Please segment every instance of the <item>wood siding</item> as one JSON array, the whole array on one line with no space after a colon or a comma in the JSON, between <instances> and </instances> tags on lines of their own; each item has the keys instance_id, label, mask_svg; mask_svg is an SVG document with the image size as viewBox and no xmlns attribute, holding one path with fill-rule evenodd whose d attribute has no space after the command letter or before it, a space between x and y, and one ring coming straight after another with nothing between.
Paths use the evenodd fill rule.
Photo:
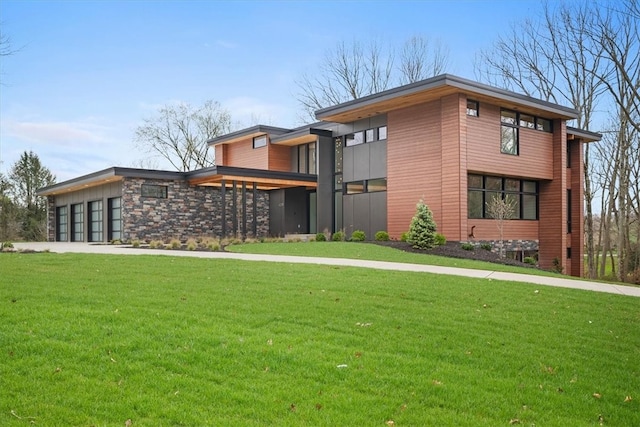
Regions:
<instances>
[{"instance_id":1,"label":"wood siding","mask_svg":"<svg viewBox=\"0 0 640 427\"><path fill-rule=\"evenodd\" d=\"M540 228L539 233L539 263L541 268L550 269L554 267L553 263L556 257L566 274L571 274L566 261L567 236L566 193L567 188L566 177L566 123L557 119L554 123L553 144L553 158L546 160L553 165L553 180L540 182L539 209Z\"/></svg>"},{"instance_id":2,"label":"wood siding","mask_svg":"<svg viewBox=\"0 0 640 427\"><path fill-rule=\"evenodd\" d=\"M291 148L290 146L273 145L269 143L267 146L268 150L268 170L288 172L292 171Z\"/></svg>"},{"instance_id":3,"label":"wood siding","mask_svg":"<svg viewBox=\"0 0 640 427\"><path fill-rule=\"evenodd\" d=\"M571 194L572 198L572 219L571 217L572 229L569 244L572 249L572 257L570 261L570 270L566 273L578 276L584 276L584 187L583 164L583 149L581 141L575 140L570 143L571 159L570 167L568 170L568 181L572 190Z\"/></svg>"},{"instance_id":4,"label":"wood siding","mask_svg":"<svg viewBox=\"0 0 640 427\"><path fill-rule=\"evenodd\" d=\"M467 166L468 170L487 174L538 179L553 179L553 171L551 159L553 154L553 134L536 130L523 128L519 128L519 156L500 153L500 147L501 135L500 110L499 106L481 103L478 117L467 117Z\"/></svg>"},{"instance_id":5,"label":"wood siding","mask_svg":"<svg viewBox=\"0 0 640 427\"><path fill-rule=\"evenodd\" d=\"M440 223L442 219L440 208L441 204L442 157L441 116L441 102L436 101L391 112L387 115L388 124L387 155L387 215L388 231L391 237L396 238L409 229L411 219L415 213L417 202L422 198L432 209L436 223Z\"/></svg>"},{"instance_id":6,"label":"wood siding","mask_svg":"<svg viewBox=\"0 0 640 427\"><path fill-rule=\"evenodd\" d=\"M228 144L225 153L225 166L259 169L268 170L268 144L267 146L255 149L253 147L253 138L247 138L249 139L237 142L232 144Z\"/></svg>"},{"instance_id":7,"label":"wood siding","mask_svg":"<svg viewBox=\"0 0 640 427\"><path fill-rule=\"evenodd\" d=\"M459 94L454 94L441 99L442 167L440 219L437 230L449 240L459 241L466 239L467 195L467 159L466 148L467 142L466 133L467 129L466 122L466 97Z\"/></svg>"}]
</instances>

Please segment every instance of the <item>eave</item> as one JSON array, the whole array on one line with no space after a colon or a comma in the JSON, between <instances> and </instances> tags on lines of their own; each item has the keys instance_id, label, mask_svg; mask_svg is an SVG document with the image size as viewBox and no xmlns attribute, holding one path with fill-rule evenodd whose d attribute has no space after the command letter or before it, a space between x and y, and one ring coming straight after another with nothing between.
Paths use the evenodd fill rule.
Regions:
<instances>
[{"instance_id":1,"label":"eave","mask_svg":"<svg viewBox=\"0 0 640 427\"><path fill-rule=\"evenodd\" d=\"M452 94L463 93L470 99L498 105L505 108L524 111L551 119L573 119L577 117L577 112L573 109L472 81L448 74L445 74L403 86L316 111L316 117L320 120L347 123L361 119L416 105L433 101Z\"/></svg>"}]
</instances>

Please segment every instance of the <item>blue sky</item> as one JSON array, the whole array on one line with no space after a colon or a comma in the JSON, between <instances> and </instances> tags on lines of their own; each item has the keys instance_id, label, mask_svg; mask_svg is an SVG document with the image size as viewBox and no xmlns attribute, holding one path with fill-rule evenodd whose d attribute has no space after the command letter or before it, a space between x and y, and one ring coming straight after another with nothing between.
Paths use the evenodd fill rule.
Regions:
<instances>
[{"instance_id":1,"label":"blue sky","mask_svg":"<svg viewBox=\"0 0 640 427\"><path fill-rule=\"evenodd\" d=\"M440 39L450 50L450 65L447 72L474 80L473 58L481 48L489 48L498 35L512 23L538 14L540 1L341 1L25 1L1 0L0 19L3 33L11 37L16 53L2 59L0 97L0 172L6 173L24 150L33 150L60 181L113 166L131 166L147 156L133 146L134 131L144 118L153 116L158 107L170 103L185 102L198 105L211 98L229 110L238 125L250 126L256 122L285 127L301 125L295 81L304 72L311 73L321 65L325 53L341 41L377 39L398 46L411 35L421 35L431 40Z\"/></svg>"}]
</instances>

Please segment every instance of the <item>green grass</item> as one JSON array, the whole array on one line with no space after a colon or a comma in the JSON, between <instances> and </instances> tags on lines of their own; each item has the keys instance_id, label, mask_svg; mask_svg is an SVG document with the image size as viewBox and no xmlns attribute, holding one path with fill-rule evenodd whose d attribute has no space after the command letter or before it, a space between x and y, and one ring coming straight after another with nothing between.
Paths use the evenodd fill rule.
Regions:
<instances>
[{"instance_id":1,"label":"green grass","mask_svg":"<svg viewBox=\"0 0 640 427\"><path fill-rule=\"evenodd\" d=\"M133 426L210 425L372 425L411 425L499 426L517 419L523 426L584 426L599 425L640 426L640 298L498 281L340 267L155 256L113 256L70 254L13 254L0 254L0 426L43 425L121 426L130 418Z\"/></svg>"},{"instance_id":2,"label":"green grass","mask_svg":"<svg viewBox=\"0 0 640 427\"><path fill-rule=\"evenodd\" d=\"M277 243L255 243L229 246L225 249L231 252L261 254L284 255L319 257L359 259L420 264L495 271L550 276L558 276L558 273L531 268L512 266L467 259L459 259L427 254L405 252L394 248L368 243L342 242L295 242L285 243L279 242Z\"/></svg>"}]
</instances>

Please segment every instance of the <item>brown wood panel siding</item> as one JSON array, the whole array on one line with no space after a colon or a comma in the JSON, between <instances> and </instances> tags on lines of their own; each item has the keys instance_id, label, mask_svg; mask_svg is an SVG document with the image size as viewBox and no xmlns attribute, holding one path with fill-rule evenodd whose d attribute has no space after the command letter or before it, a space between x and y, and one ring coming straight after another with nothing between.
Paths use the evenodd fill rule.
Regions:
<instances>
[{"instance_id":1,"label":"brown wood panel siding","mask_svg":"<svg viewBox=\"0 0 640 427\"><path fill-rule=\"evenodd\" d=\"M433 212L436 223L440 223L442 219L440 208L441 204L441 170L442 150L440 100L390 112L387 117L388 125L387 154L387 222L389 235L398 239L403 232L408 230L411 219L415 213L417 203L422 197Z\"/></svg>"},{"instance_id":2,"label":"brown wood panel siding","mask_svg":"<svg viewBox=\"0 0 640 427\"><path fill-rule=\"evenodd\" d=\"M219 166L224 166L226 165L225 160L226 162L225 153L227 145L223 144L219 144L214 147L215 159L215 164Z\"/></svg>"},{"instance_id":3,"label":"brown wood panel siding","mask_svg":"<svg viewBox=\"0 0 640 427\"><path fill-rule=\"evenodd\" d=\"M501 153L500 148L501 131L500 116L500 107L495 105L480 103L479 117L467 117L467 166L470 171L499 175L539 179L553 179L553 166L550 160L553 154L553 134L525 128L519 128L519 155L515 156Z\"/></svg>"},{"instance_id":4,"label":"brown wood panel siding","mask_svg":"<svg viewBox=\"0 0 640 427\"><path fill-rule=\"evenodd\" d=\"M282 171L287 172L291 171L291 146L286 146L274 145L268 144L268 151L269 149L268 158L268 169L275 171Z\"/></svg>"},{"instance_id":5,"label":"brown wood panel siding","mask_svg":"<svg viewBox=\"0 0 640 427\"><path fill-rule=\"evenodd\" d=\"M268 157L269 151L268 146L255 149L253 147L253 138L248 138L248 139L230 144L227 145L225 156L225 166L261 169L266 170L268 167Z\"/></svg>"},{"instance_id":6,"label":"brown wood panel siding","mask_svg":"<svg viewBox=\"0 0 640 427\"><path fill-rule=\"evenodd\" d=\"M462 240L463 229L462 219L467 217L466 208L467 191L466 186L466 120L462 121L462 117L466 117L466 97L459 94L454 94L441 99L442 164L441 209L440 221L438 225L438 231L444 235L449 240L457 241ZM464 228L466 232L466 223Z\"/></svg>"},{"instance_id":7,"label":"brown wood panel siding","mask_svg":"<svg viewBox=\"0 0 640 427\"><path fill-rule=\"evenodd\" d=\"M566 273L569 273L566 261L567 236L566 193L567 188L566 177L566 122L557 119L554 123L553 144L553 159L549 162L553 164L553 180L540 182L539 211L539 243L540 247L539 254L539 263L541 268L549 269L553 268L553 260L557 258Z\"/></svg>"},{"instance_id":8,"label":"brown wood panel siding","mask_svg":"<svg viewBox=\"0 0 640 427\"><path fill-rule=\"evenodd\" d=\"M570 143L570 154L571 158L570 169L570 178L572 201L572 229L570 245L572 249L572 257L570 263L571 270L570 275L581 277L584 275L584 187L583 164L583 149L581 141L577 140Z\"/></svg>"}]
</instances>

